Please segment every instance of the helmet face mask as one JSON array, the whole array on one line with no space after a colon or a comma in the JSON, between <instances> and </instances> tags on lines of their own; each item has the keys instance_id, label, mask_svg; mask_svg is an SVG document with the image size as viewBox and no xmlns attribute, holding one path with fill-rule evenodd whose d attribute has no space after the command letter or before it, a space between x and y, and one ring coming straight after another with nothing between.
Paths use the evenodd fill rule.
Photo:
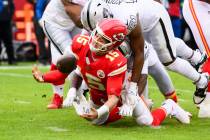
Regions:
<instances>
[{"instance_id":1,"label":"helmet face mask","mask_svg":"<svg viewBox=\"0 0 210 140\"><path fill-rule=\"evenodd\" d=\"M91 34L91 36L89 42L90 47L91 51L96 53L99 54L103 54L107 53L108 50L109 52L109 47L110 49L113 44L111 39L102 33L99 33L101 32L97 30L100 30L100 28L97 29L96 27L96 30L95 28Z\"/></svg>"},{"instance_id":2,"label":"helmet face mask","mask_svg":"<svg viewBox=\"0 0 210 140\"><path fill-rule=\"evenodd\" d=\"M118 47L124 40L127 34L127 28L125 24L124 24L120 21L116 19L105 19L98 23L96 27L91 34L89 41L90 50L98 55L103 55L112 50Z\"/></svg>"}]
</instances>

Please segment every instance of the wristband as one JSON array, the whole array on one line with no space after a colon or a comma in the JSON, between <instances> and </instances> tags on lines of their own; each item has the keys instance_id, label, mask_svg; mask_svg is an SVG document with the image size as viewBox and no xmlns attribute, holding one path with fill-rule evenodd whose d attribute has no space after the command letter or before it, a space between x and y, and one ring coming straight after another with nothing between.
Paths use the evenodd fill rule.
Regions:
<instances>
[{"instance_id":1,"label":"wristband","mask_svg":"<svg viewBox=\"0 0 210 140\"><path fill-rule=\"evenodd\" d=\"M105 105L102 106L98 109L96 110L98 114L98 118L99 118L105 114L105 113L109 113L109 107Z\"/></svg>"}]
</instances>

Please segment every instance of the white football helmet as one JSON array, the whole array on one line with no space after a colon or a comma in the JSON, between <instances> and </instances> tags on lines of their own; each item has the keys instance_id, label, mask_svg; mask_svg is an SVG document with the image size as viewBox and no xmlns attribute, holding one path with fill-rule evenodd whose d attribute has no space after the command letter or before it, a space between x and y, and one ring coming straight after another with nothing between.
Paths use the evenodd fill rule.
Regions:
<instances>
[{"instance_id":1,"label":"white football helmet","mask_svg":"<svg viewBox=\"0 0 210 140\"><path fill-rule=\"evenodd\" d=\"M86 30L91 31L96 28L96 24L102 20L102 19L107 18L113 18L113 15L109 6L108 5L108 4L101 0L89 0L85 5L82 10L81 13L81 21L83 25L83 26Z\"/></svg>"}]
</instances>

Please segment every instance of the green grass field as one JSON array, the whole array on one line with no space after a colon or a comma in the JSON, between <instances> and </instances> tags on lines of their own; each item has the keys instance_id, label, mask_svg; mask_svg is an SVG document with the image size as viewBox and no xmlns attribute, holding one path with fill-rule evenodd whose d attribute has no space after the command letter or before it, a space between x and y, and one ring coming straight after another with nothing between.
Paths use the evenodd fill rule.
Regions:
<instances>
[{"instance_id":1,"label":"green grass field","mask_svg":"<svg viewBox=\"0 0 210 140\"><path fill-rule=\"evenodd\" d=\"M198 110L193 103L192 99L192 95L194 91L194 86L190 81L174 73L170 73L175 86L176 87L180 105L193 114L191 124L187 125L181 124L174 119L170 118L165 120L161 127L157 128L138 126L132 118L125 118L115 123L105 126L94 126L85 120L77 116L73 108L54 110L47 110L46 106L50 101L52 94L50 84L40 84L36 82L33 79L31 75L31 66L14 68L10 67L0 66L0 140L83 140L145 140L149 140L153 139L157 140L181 140L179 139L190 140L210 140L210 119L198 119L197 114ZM149 80L149 87L150 96L154 101L156 107L160 105L163 100L163 98L151 78ZM49 69L46 67L41 69L43 72ZM66 88L67 90L68 84L67 83Z\"/></svg>"}]
</instances>

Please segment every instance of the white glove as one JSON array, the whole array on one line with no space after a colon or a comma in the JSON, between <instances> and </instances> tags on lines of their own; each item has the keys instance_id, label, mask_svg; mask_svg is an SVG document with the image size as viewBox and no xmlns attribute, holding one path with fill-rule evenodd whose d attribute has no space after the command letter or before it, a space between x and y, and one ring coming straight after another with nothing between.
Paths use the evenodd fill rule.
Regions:
<instances>
[{"instance_id":1,"label":"white glove","mask_svg":"<svg viewBox=\"0 0 210 140\"><path fill-rule=\"evenodd\" d=\"M126 91L124 90L122 91L121 96L123 105L118 109L120 110L119 113L120 115L125 116L132 116L134 108L135 108L137 101L138 96L134 93L137 93L137 89L136 91L131 88L130 93L129 90L130 89L129 87Z\"/></svg>"},{"instance_id":2,"label":"white glove","mask_svg":"<svg viewBox=\"0 0 210 140\"><path fill-rule=\"evenodd\" d=\"M126 104L124 104L120 107L119 108L119 114L122 116L128 116L126 117L131 116L132 116L133 112L133 110L132 106L129 106L129 105L125 103Z\"/></svg>"},{"instance_id":3,"label":"white glove","mask_svg":"<svg viewBox=\"0 0 210 140\"><path fill-rule=\"evenodd\" d=\"M127 104L133 107L134 108L135 107L137 102L137 100L138 96L139 98L138 93L137 83L131 82L130 81L129 87L127 89L127 93L125 97L127 97L125 99Z\"/></svg>"},{"instance_id":4,"label":"white glove","mask_svg":"<svg viewBox=\"0 0 210 140\"><path fill-rule=\"evenodd\" d=\"M77 114L79 115L88 114L90 111L90 105L87 101L85 97L83 95L79 97L78 97L76 101L73 102L73 105L75 109Z\"/></svg>"},{"instance_id":5,"label":"white glove","mask_svg":"<svg viewBox=\"0 0 210 140\"><path fill-rule=\"evenodd\" d=\"M73 105L73 101L76 100L76 92L77 92L76 88L70 88L67 94L67 96L64 101L63 103L63 107L69 107Z\"/></svg>"}]
</instances>

